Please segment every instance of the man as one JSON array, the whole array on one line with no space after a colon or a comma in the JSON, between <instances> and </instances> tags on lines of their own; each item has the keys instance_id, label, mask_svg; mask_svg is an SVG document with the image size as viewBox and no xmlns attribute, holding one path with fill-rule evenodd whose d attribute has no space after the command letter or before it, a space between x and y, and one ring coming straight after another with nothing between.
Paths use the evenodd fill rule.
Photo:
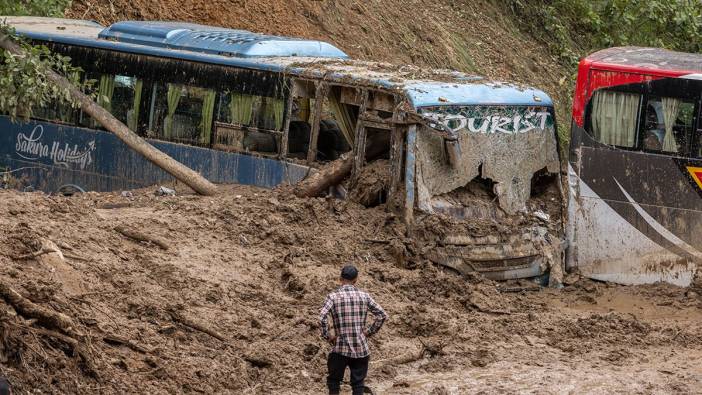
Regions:
<instances>
[{"instance_id":1,"label":"man","mask_svg":"<svg viewBox=\"0 0 702 395\"><path fill-rule=\"evenodd\" d=\"M364 390L364 381L367 373L370 352L368 347L367 338L378 332L387 318L385 311L373 300L371 296L355 287L359 271L352 265L347 265L342 269L340 279L341 286L336 290L328 295L320 312L320 320L322 335L333 347L328 357L328 371L327 384L330 394L339 394L341 385L346 367L350 368L350 378L353 395L362 395ZM366 318L368 310L374 315L375 319L371 326L366 327ZM334 329L334 335L330 335L328 328L328 316L331 312Z\"/></svg>"}]
</instances>

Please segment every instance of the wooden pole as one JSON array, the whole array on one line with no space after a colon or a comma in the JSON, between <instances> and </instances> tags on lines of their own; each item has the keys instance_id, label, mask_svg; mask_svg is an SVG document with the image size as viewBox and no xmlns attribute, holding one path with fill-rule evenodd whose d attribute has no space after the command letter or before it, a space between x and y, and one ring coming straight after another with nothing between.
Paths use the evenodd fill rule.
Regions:
<instances>
[{"instance_id":1,"label":"wooden pole","mask_svg":"<svg viewBox=\"0 0 702 395\"><path fill-rule=\"evenodd\" d=\"M46 74L47 79L63 90L68 91L72 99L80 103L82 110L91 116L104 127L113 133L128 146L162 169L200 194L209 196L217 194L217 187L198 173L182 164L153 146L132 131L109 112L100 106L74 86L65 78L52 70L48 70ZM0 33L0 47L15 55L26 56L23 49L13 41L7 35Z\"/></svg>"},{"instance_id":2,"label":"wooden pole","mask_svg":"<svg viewBox=\"0 0 702 395\"><path fill-rule=\"evenodd\" d=\"M367 90L363 89L361 97L361 105L359 109L355 131L354 160L351 177L351 185L352 187L356 185L361 169L365 163L366 159L366 142L367 132L365 127L363 121L368 104L369 95Z\"/></svg>"},{"instance_id":3,"label":"wooden pole","mask_svg":"<svg viewBox=\"0 0 702 395\"><path fill-rule=\"evenodd\" d=\"M413 222L414 207L416 199L415 195L416 181L415 177L416 173L416 145L417 125L411 124L408 129L406 139L406 155L405 178L405 196L404 219L407 226Z\"/></svg>"},{"instance_id":4,"label":"wooden pole","mask_svg":"<svg viewBox=\"0 0 702 395\"><path fill-rule=\"evenodd\" d=\"M400 98L395 98L395 106L392 118L393 122L391 130L390 143L390 151L389 155L391 167L390 172L390 186L388 196L388 202L396 202L396 194L401 186L400 184L403 178L401 172L403 167L404 159L403 155L404 151L405 138L407 127L398 125L404 113L400 108ZM390 203L387 208L395 208Z\"/></svg>"},{"instance_id":5,"label":"wooden pole","mask_svg":"<svg viewBox=\"0 0 702 395\"><path fill-rule=\"evenodd\" d=\"M310 140L307 157L307 163L310 164L316 160L318 150L317 148L323 104L328 91L327 84L323 82L318 82L315 93L315 104L311 118L311 127Z\"/></svg>"},{"instance_id":6,"label":"wooden pole","mask_svg":"<svg viewBox=\"0 0 702 395\"><path fill-rule=\"evenodd\" d=\"M278 156L281 160L286 158L288 153L289 141L289 129L291 121L293 104L294 100L297 95L297 91L294 79L291 84L289 92L285 110L284 119L283 134L281 138L281 148ZM287 177L287 165L286 167L286 179Z\"/></svg>"}]
</instances>

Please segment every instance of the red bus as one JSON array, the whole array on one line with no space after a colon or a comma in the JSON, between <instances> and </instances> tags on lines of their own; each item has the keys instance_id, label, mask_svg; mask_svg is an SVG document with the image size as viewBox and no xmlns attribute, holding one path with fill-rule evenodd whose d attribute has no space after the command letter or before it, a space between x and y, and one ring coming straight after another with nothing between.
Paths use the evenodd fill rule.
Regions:
<instances>
[{"instance_id":1,"label":"red bus","mask_svg":"<svg viewBox=\"0 0 702 395\"><path fill-rule=\"evenodd\" d=\"M627 284L638 284L662 281L684 286L689 285L702 258L702 151L700 113L702 86L702 55L682 53L653 48L621 47L599 51L582 60L579 67L573 105L573 118L569 158L569 183L568 268L576 268L590 278Z\"/></svg>"}]
</instances>

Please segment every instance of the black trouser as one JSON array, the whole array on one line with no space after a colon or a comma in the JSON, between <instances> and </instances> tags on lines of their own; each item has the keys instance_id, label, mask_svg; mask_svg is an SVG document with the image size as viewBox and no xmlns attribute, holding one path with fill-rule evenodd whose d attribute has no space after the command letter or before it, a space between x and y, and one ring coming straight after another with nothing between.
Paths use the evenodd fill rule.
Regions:
<instances>
[{"instance_id":1,"label":"black trouser","mask_svg":"<svg viewBox=\"0 0 702 395\"><path fill-rule=\"evenodd\" d=\"M347 366L350 368L350 380L353 395L362 395L364 388L364 381L367 375L369 358L368 356L361 358L350 358L337 353L330 353L328 357L328 370L327 385L329 390L329 394L340 394L340 386L343 379L345 370Z\"/></svg>"}]
</instances>

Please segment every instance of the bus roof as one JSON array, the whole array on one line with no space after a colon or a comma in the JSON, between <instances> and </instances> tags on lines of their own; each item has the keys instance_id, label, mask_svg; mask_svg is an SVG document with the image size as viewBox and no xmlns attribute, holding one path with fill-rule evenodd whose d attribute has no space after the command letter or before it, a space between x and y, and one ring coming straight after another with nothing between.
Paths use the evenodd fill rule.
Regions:
<instances>
[{"instance_id":1,"label":"bus roof","mask_svg":"<svg viewBox=\"0 0 702 395\"><path fill-rule=\"evenodd\" d=\"M281 72L296 76L371 87L399 92L405 95L414 107L457 105L507 105L552 106L552 101L547 94L539 90L512 84L489 82L480 77L454 71L421 69L413 66L399 66L383 63L352 60L341 50L326 42L259 34L246 31L179 22L135 21L118 22L106 28L95 22L69 19L30 17L3 17L21 35L34 40L53 42L71 45L230 66L250 69Z\"/></svg>"},{"instance_id":2,"label":"bus roof","mask_svg":"<svg viewBox=\"0 0 702 395\"><path fill-rule=\"evenodd\" d=\"M702 73L702 54L686 53L679 52L658 48L636 47L615 47L602 50L594 53L585 58L585 61L591 63L592 66L598 68L613 68L623 71L629 71L641 73L661 73L668 74L672 73L677 75L696 74Z\"/></svg>"},{"instance_id":3,"label":"bus roof","mask_svg":"<svg viewBox=\"0 0 702 395\"><path fill-rule=\"evenodd\" d=\"M330 58L348 58L345 53L332 45L325 42L257 34L242 30L225 29L196 24L173 22L150 22L124 21L113 24L99 33L99 38L113 41L184 50L236 57L252 57L275 56L287 57L292 56Z\"/></svg>"}]
</instances>

